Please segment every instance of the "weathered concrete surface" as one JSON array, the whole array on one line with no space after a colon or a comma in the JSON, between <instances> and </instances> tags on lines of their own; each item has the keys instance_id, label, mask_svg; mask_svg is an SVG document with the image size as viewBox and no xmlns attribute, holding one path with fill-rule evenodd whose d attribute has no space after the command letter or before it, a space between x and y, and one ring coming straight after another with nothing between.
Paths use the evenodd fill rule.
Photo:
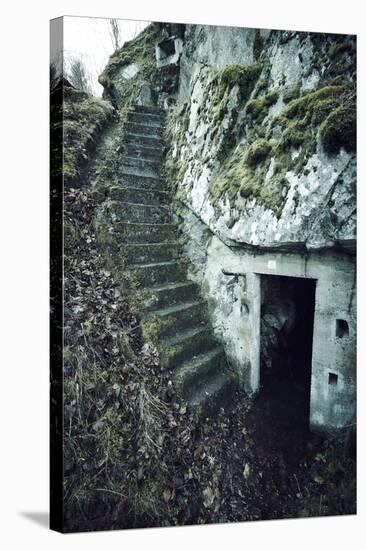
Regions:
<instances>
[{"instance_id":1,"label":"weathered concrete surface","mask_svg":"<svg viewBox=\"0 0 366 550\"><path fill-rule=\"evenodd\" d=\"M207 250L206 264L201 274L203 287L210 298L211 314L216 334L223 344L229 361L237 371L242 385L249 394L257 392L260 386L260 351L261 345L260 322L260 274L310 278L316 280L311 391L310 426L316 430L339 428L350 423L355 411L355 376L356 360L355 356L356 338L355 269L354 258L332 252L312 252L305 256L301 254L272 252L255 254L237 249L231 249L213 235ZM342 338L336 336L336 319L346 320L349 327L349 335ZM337 386L329 384L329 373L338 375Z\"/></svg>"}]
</instances>

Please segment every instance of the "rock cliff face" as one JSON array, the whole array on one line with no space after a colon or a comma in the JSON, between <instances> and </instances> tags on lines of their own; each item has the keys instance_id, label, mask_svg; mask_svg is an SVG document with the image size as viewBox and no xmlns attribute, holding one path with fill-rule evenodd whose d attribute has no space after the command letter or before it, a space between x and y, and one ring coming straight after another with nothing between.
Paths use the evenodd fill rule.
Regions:
<instances>
[{"instance_id":1,"label":"rock cliff face","mask_svg":"<svg viewBox=\"0 0 366 550\"><path fill-rule=\"evenodd\" d=\"M187 26L181 60L177 106L171 113L169 139L171 145L166 164L167 177L176 183L179 199L220 238L229 244L269 248L326 248L355 239L356 223L355 192L355 40L349 36L201 26Z\"/></svg>"}]
</instances>

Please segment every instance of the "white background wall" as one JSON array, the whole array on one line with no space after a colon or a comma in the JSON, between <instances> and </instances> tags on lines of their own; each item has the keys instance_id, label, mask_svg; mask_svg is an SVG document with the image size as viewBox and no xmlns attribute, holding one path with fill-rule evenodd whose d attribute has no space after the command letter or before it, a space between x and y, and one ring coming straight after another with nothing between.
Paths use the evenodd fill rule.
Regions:
<instances>
[{"instance_id":1,"label":"white background wall","mask_svg":"<svg viewBox=\"0 0 366 550\"><path fill-rule=\"evenodd\" d=\"M365 506L365 404L365 369L361 362L359 370L359 431L363 436L359 451L359 517L263 522L220 526L162 529L63 536L49 531L38 522L27 519L26 515L44 513L48 510L48 179L48 19L62 15L80 15L219 24L302 30L363 33L359 36L359 121L365 121L366 92L365 69L366 36L361 2L357 0L307 0L303 2L288 0L245 2L230 0L215 3L211 0L175 2L141 0L127 3L120 0L54 0L50 2L30 2L14 0L3 4L1 23L1 135L2 139L1 188L1 323L1 391L0 473L1 477L0 544L3 549L81 549L107 548L132 549L235 548L305 549L325 547L333 550L347 548L358 549L364 544ZM365 224L365 155L359 155L359 198L361 213L359 217L359 243L364 244ZM365 282L359 288L360 335L359 344L360 357L365 357L365 340L362 336L365 325ZM359 281L366 281L365 262L360 254ZM360 126L360 152L365 148L365 125Z\"/></svg>"}]
</instances>

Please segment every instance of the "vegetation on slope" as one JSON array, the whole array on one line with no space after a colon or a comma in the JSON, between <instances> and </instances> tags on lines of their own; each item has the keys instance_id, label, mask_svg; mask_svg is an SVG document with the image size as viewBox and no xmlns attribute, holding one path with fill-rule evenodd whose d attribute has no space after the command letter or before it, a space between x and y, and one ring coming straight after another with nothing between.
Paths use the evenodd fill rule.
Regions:
<instances>
[{"instance_id":1,"label":"vegetation on slope","mask_svg":"<svg viewBox=\"0 0 366 550\"><path fill-rule=\"evenodd\" d=\"M115 284L96 243L92 220L96 206L88 190L69 188L65 194L65 222L73 229L67 237L65 248L65 306L64 439L65 461L65 518L67 531L210 523L346 513L354 513L354 462L343 456L342 445L317 439L308 447L299 434L291 434L268 420L273 439L265 438L271 452L261 453L263 416L252 419L249 400L233 396L233 410L209 419L199 418L182 403L177 402L170 371L161 366L156 349L142 344L138 319L130 313L126 299ZM293 449L302 458L293 464Z\"/></svg>"},{"instance_id":2,"label":"vegetation on slope","mask_svg":"<svg viewBox=\"0 0 366 550\"><path fill-rule=\"evenodd\" d=\"M162 367L155 348L142 344L138 319L130 313L126 299L115 284L97 245L92 221L96 204L87 190L69 188L65 194L65 221L73 230L67 236L65 247L65 302L64 399L65 519L67 531L178 525L354 513L355 470L353 460L343 457L342 445L317 438L308 448L299 434L291 434L267 419L273 439L265 438L271 452L261 453L263 416L252 419L249 400L233 396L233 410L214 418L200 419L182 403L177 402L170 371ZM293 464L293 449L301 459Z\"/></svg>"},{"instance_id":3,"label":"vegetation on slope","mask_svg":"<svg viewBox=\"0 0 366 550\"><path fill-rule=\"evenodd\" d=\"M69 85L64 85L64 109L63 132L64 147L63 160L64 181L66 185L82 176L83 171L91 157L95 149L98 138L102 130L112 118L114 109L109 102L94 97Z\"/></svg>"},{"instance_id":4,"label":"vegetation on slope","mask_svg":"<svg viewBox=\"0 0 366 550\"><path fill-rule=\"evenodd\" d=\"M118 108L122 115L136 100L143 83L152 83L152 79L156 70L155 55L155 43L158 41L161 34L158 24L153 23L148 26L134 39L126 43L110 57L109 63L99 78L99 82L104 86L104 95L111 100ZM133 78L127 79L121 75L121 71L130 64L134 64L138 67L138 72Z\"/></svg>"}]
</instances>

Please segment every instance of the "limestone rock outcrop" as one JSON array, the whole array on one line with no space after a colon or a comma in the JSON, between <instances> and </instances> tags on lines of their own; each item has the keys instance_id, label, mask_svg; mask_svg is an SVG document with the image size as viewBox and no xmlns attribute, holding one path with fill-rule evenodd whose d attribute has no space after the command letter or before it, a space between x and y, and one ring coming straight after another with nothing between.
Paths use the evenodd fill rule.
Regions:
<instances>
[{"instance_id":1,"label":"limestone rock outcrop","mask_svg":"<svg viewBox=\"0 0 366 550\"><path fill-rule=\"evenodd\" d=\"M356 177L355 142L355 41L348 36L187 25L183 52L180 64L180 81L177 105L171 114L170 127L171 146L166 165L169 177L176 182L179 198L216 234L227 243L266 248L331 248L338 245L349 246L355 239L356 223L355 181Z\"/></svg>"}]
</instances>

